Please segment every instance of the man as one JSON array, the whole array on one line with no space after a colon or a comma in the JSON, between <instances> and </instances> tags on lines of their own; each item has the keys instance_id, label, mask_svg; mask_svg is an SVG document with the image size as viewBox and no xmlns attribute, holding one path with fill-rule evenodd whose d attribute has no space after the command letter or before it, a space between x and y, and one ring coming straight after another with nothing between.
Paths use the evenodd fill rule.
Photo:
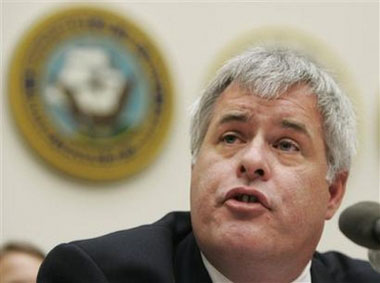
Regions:
<instances>
[{"instance_id":1,"label":"man","mask_svg":"<svg viewBox=\"0 0 380 283\"><path fill-rule=\"evenodd\" d=\"M193 159L191 185L191 221L188 213L171 213L156 223L90 240L75 242L58 246L48 256L40 271L39 282L256 282L380 282L380 274L375 273L366 262L352 259L338 253L319 254L315 250L323 231L324 221L332 217L340 205L344 194L352 156L355 150L355 118L350 102L330 76L307 58L293 51L282 49L254 48L232 59L223 66L194 107L191 131L191 143Z\"/></svg>"},{"instance_id":2,"label":"man","mask_svg":"<svg viewBox=\"0 0 380 283\"><path fill-rule=\"evenodd\" d=\"M35 247L25 243L9 242L3 246L0 250L0 283L31 283L36 282L37 274L40 266L45 256L44 253Z\"/></svg>"}]
</instances>

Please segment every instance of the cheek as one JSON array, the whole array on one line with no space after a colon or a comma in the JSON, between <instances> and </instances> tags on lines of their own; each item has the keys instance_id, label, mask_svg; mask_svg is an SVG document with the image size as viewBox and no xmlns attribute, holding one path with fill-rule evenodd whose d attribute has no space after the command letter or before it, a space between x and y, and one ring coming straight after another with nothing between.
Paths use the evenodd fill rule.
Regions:
<instances>
[{"instance_id":1,"label":"cheek","mask_svg":"<svg viewBox=\"0 0 380 283\"><path fill-rule=\"evenodd\" d=\"M208 191L213 189L216 190L216 186L221 183L225 180L226 176L231 175L232 171L231 170L232 166L230 161L222 158L211 150L205 153L200 152L199 157L195 163L192 169L192 173L191 178L192 189L196 191Z\"/></svg>"},{"instance_id":2,"label":"cheek","mask_svg":"<svg viewBox=\"0 0 380 283\"><path fill-rule=\"evenodd\" d=\"M192 168L191 181L191 207L192 213L196 214L209 215L216 206L219 199L223 194L234 182L234 181L233 165L231 161L218 158L214 156L209 156L207 157L199 158Z\"/></svg>"},{"instance_id":3,"label":"cheek","mask_svg":"<svg viewBox=\"0 0 380 283\"><path fill-rule=\"evenodd\" d=\"M206 167L199 159L192 169L191 180L191 185L190 204L192 225L197 232L201 234L206 233L208 224L212 221L213 209L213 192L217 187L217 183L214 171L212 166Z\"/></svg>"},{"instance_id":4,"label":"cheek","mask_svg":"<svg viewBox=\"0 0 380 283\"><path fill-rule=\"evenodd\" d=\"M284 209L282 213L286 214L283 219L287 219L287 222L291 222L302 229L306 226L312 225L312 222L319 222L323 223L323 221L328 202L328 187L326 182L316 180L324 180L324 177L318 176L315 174L311 174L305 170L296 171L283 173L278 182L282 182L276 186L282 190L280 203Z\"/></svg>"},{"instance_id":5,"label":"cheek","mask_svg":"<svg viewBox=\"0 0 380 283\"><path fill-rule=\"evenodd\" d=\"M199 160L194 166L192 170L191 181L191 199L193 204L198 204L198 205L206 199L210 199L213 194L217 189L221 178L218 178L220 171L217 163L212 163L208 162L206 163Z\"/></svg>"}]
</instances>

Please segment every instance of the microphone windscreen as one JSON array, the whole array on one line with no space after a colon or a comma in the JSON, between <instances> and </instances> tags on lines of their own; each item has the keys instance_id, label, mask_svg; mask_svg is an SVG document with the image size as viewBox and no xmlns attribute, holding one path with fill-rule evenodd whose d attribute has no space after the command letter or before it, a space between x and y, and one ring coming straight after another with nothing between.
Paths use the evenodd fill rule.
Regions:
<instances>
[{"instance_id":1,"label":"microphone windscreen","mask_svg":"<svg viewBox=\"0 0 380 283\"><path fill-rule=\"evenodd\" d=\"M366 202L360 202L349 207L345 209L342 213L339 218L339 227L342 232L350 239L354 242L362 246L366 247L370 249L380 249L380 241L376 233L375 229L376 223L380 218L380 204L375 202L364 201Z\"/></svg>"}]
</instances>

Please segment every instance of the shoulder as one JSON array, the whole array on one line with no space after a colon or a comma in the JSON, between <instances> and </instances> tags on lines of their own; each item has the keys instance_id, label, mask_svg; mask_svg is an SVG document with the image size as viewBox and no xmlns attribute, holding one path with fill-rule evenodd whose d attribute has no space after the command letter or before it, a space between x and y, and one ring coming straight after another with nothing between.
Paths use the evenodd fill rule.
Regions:
<instances>
[{"instance_id":1,"label":"shoulder","mask_svg":"<svg viewBox=\"0 0 380 283\"><path fill-rule=\"evenodd\" d=\"M377 273L370 265L367 261L352 258L339 252L331 251L332 252L320 253L316 252L313 258L312 271L312 277L326 277L325 281L332 282L369 282L380 282L380 273Z\"/></svg>"},{"instance_id":2,"label":"shoulder","mask_svg":"<svg viewBox=\"0 0 380 283\"><path fill-rule=\"evenodd\" d=\"M160 245L165 245L165 241L170 243L179 241L187 235L191 230L190 216L188 212L172 212L152 224L144 225L134 228L115 232L95 238L85 240L77 241L70 243L78 246L86 251L90 251L94 250L98 251L104 249L108 252L120 252L122 250L127 250L126 252L136 249L142 250L150 250L154 247L160 247Z\"/></svg>"},{"instance_id":3,"label":"shoulder","mask_svg":"<svg viewBox=\"0 0 380 283\"><path fill-rule=\"evenodd\" d=\"M116 232L92 239L82 240L60 245L55 248L49 253L41 267L39 274L39 282L79 282L85 278L88 279L87 275L92 275L96 277L96 281L93 277L91 282L116 282L125 275L128 275L128 279L138 278L145 279L139 282L149 282L153 279L162 279L161 282L165 282L167 278L172 276L170 270L172 270L172 260L177 244L191 232L191 226L189 212L174 212L168 214L158 221L152 224L140 226L135 228ZM115 276L114 280L110 279Z\"/></svg>"}]
</instances>

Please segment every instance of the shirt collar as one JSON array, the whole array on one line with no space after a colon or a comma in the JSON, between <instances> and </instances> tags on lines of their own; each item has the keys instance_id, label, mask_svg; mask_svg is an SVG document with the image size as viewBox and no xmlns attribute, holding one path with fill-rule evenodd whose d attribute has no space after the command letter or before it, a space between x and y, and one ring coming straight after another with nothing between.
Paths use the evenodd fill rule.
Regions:
<instances>
[{"instance_id":1,"label":"shirt collar","mask_svg":"<svg viewBox=\"0 0 380 283\"><path fill-rule=\"evenodd\" d=\"M207 259L203 254L201 251L201 257L204 264L207 270L212 281L212 282L216 283L233 283L215 268ZM311 281L311 261L309 261L302 273L293 281L290 283L310 283Z\"/></svg>"}]
</instances>

